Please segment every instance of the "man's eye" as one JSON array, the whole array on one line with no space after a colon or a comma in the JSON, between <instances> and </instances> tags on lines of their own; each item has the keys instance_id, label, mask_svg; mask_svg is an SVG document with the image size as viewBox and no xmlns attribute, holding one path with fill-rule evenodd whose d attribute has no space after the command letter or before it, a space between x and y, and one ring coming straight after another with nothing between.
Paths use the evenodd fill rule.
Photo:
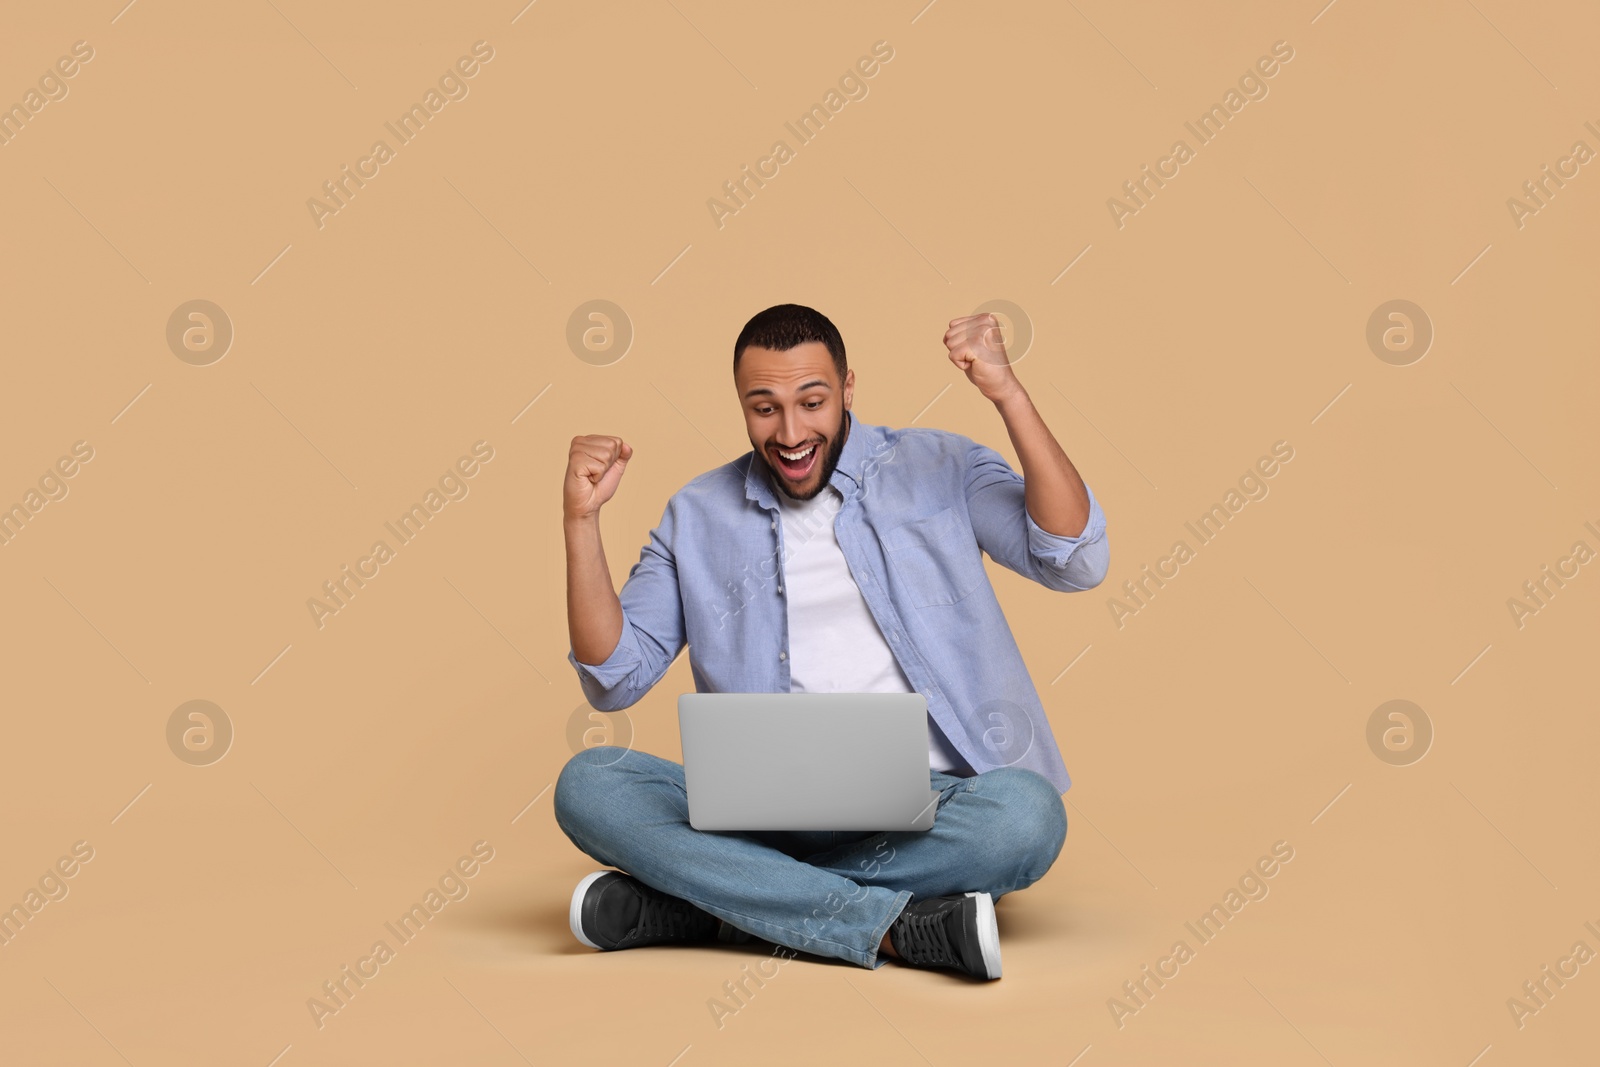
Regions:
<instances>
[{"instance_id":1,"label":"man's eye","mask_svg":"<svg viewBox=\"0 0 1600 1067\"><path fill-rule=\"evenodd\" d=\"M809 410L814 410L824 405L826 401L819 400L808 402L804 406ZM774 409L769 407L759 407L754 410L756 414L764 416L772 413Z\"/></svg>"}]
</instances>

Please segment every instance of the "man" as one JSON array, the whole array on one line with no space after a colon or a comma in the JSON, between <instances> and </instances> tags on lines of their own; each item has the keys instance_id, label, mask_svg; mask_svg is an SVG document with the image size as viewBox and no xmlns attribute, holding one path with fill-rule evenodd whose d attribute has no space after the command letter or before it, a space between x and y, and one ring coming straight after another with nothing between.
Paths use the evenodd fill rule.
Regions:
<instances>
[{"instance_id":1,"label":"man","mask_svg":"<svg viewBox=\"0 0 1600 1067\"><path fill-rule=\"evenodd\" d=\"M580 942L601 949L753 937L875 969L888 957L992 980L1001 974L993 901L1042 878L1065 843L1066 821L1060 795L1071 785L1049 724L983 566L981 554L1053 590L1083 590L1101 583L1109 565L1103 512L1016 379L992 314L954 320L944 338L950 359L1000 412L1024 470L1021 477L993 450L960 435L924 428L893 430L859 421L850 410L855 379L835 324L811 308L786 303L760 312L747 323L734 345L734 381L753 450L678 490L617 595L604 556L597 514L616 491L634 449L618 436L574 437L563 487L570 657L591 706L607 712L633 705L657 682L687 643L697 692L921 692L929 705L930 787L940 791L932 830L895 832L710 832L689 826L682 765L644 753L600 745L573 756L555 783L555 819L579 849L612 868L583 878L571 899L570 922Z\"/></svg>"}]
</instances>

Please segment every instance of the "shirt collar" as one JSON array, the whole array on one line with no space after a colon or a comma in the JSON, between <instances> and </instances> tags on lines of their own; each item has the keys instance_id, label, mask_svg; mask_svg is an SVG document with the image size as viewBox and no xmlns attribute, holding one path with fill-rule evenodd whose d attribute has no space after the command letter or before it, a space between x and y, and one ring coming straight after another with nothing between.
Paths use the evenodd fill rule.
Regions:
<instances>
[{"instance_id":1,"label":"shirt collar","mask_svg":"<svg viewBox=\"0 0 1600 1067\"><path fill-rule=\"evenodd\" d=\"M860 488L863 478L863 469L872 444L867 438L880 436L883 428L862 422L848 408L846 412L850 428L837 465L829 483L836 488L848 499ZM746 475L745 486L747 499L754 500L767 509L776 509L778 504L764 464L758 461L753 448L745 457Z\"/></svg>"}]
</instances>

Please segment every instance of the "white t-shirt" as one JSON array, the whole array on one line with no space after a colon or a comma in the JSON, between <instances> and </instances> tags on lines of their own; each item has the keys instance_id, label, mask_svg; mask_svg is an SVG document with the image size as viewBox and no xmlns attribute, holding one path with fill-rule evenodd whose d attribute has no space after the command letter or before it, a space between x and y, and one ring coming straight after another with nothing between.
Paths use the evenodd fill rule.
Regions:
<instances>
[{"instance_id":1,"label":"white t-shirt","mask_svg":"<svg viewBox=\"0 0 1600 1067\"><path fill-rule=\"evenodd\" d=\"M783 585L780 591L786 601L789 630L789 662L792 692L914 692L894 657L851 572L837 540L833 524L844 500L839 490L830 485L810 501L797 501L777 491L783 525ZM929 768L965 776L974 773L929 714Z\"/></svg>"}]
</instances>

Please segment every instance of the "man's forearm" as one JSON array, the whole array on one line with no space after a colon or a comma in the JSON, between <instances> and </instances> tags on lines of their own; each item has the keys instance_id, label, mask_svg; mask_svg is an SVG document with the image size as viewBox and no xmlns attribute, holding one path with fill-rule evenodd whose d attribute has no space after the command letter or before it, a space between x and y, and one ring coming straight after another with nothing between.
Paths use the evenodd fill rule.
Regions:
<instances>
[{"instance_id":1,"label":"man's forearm","mask_svg":"<svg viewBox=\"0 0 1600 1067\"><path fill-rule=\"evenodd\" d=\"M579 662L592 665L603 663L616 650L624 626L622 607L612 582L604 552L598 514L587 519L564 519L567 574L567 615L572 649Z\"/></svg>"},{"instance_id":2,"label":"man's forearm","mask_svg":"<svg viewBox=\"0 0 1600 1067\"><path fill-rule=\"evenodd\" d=\"M1028 513L1044 531L1062 536L1076 537L1084 531L1089 517L1089 498L1081 477L1045 423L1026 392L1019 386L1015 391L995 401L1019 458L1025 485L1025 499Z\"/></svg>"}]
</instances>

